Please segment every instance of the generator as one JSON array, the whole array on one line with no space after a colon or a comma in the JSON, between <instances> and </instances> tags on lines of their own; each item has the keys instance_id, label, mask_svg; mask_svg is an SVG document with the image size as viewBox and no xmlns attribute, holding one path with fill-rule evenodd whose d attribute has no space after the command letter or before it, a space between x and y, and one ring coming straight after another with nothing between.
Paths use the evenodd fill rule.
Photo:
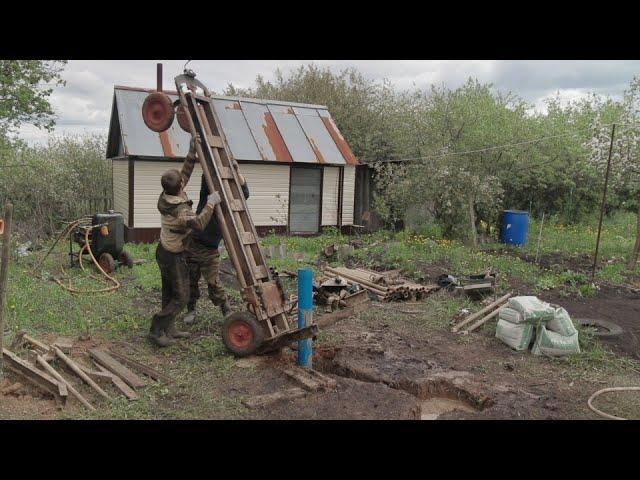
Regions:
<instances>
[{"instance_id":1,"label":"generator","mask_svg":"<svg viewBox=\"0 0 640 480\"><path fill-rule=\"evenodd\" d=\"M69 252L70 260L72 267L77 261L81 262L82 255L89 254L89 248L106 274L114 272L118 265L125 265L130 268L134 265L133 257L124 250L124 219L121 213L110 210L105 213L97 213L90 217L84 217L81 222L74 229L69 242L70 248ZM73 251L74 242L82 248L77 252Z\"/></svg>"}]
</instances>

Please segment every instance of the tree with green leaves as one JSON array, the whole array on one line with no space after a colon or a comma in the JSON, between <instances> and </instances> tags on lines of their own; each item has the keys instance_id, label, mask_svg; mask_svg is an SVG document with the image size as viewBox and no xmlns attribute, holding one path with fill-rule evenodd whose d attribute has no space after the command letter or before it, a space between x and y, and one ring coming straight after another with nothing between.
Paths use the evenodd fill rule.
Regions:
<instances>
[{"instance_id":1,"label":"tree with green leaves","mask_svg":"<svg viewBox=\"0 0 640 480\"><path fill-rule=\"evenodd\" d=\"M10 134L15 132L23 123L31 124L49 131L53 129L55 122L55 113L50 103L50 97L54 87L66 84L61 76L61 74L67 61L50 60L0 60L0 144L8 145Z\"/></svg>"}]
</instances>

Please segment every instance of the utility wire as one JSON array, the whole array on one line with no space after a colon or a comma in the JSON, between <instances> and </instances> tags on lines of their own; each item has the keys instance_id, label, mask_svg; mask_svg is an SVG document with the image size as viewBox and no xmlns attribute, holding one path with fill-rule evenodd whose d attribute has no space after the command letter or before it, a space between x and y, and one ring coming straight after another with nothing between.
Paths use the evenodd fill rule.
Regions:
<instances>
[{"instance_id":1,"label":"utility wire","mask_svg":"<svg viewBox=\"0 0 640 480\"><path fill-rule=\"evenodd\" d=\"M546 140L565 137L576 136L583 134L584 132L593 130L589 128L582 130L568 133L542 137L526 141L487 147L480 149L457 152L451 152L442 154L403 158L398 159L380 160L369 161L365 163L381 163L404 162L441 158L449 156L470 154L473 153L482 153L484 152L531 144ZM612 126L613 124L604 124L599 126L600 129ZM623 126L632 124L617 124L615 125Z\"/></svg>"}]
</instances>

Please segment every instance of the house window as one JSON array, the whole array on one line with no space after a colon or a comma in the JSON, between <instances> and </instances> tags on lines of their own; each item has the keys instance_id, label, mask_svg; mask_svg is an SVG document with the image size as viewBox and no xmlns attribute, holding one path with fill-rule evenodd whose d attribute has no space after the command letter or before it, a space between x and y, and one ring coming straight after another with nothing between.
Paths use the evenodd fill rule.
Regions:
<instances>
[{"instance_id":1,"label":"house window","mask_svg":"<svg viewBox=\"0 0 640 480\"><path fill-rule=\"evenodd\" d=\"M289 231L292 233L315 233L319 232L320 226L321 202L322 180L322 169L318 168L291 167L290 178L290 192Z\"/></svg>"}]
</instances>

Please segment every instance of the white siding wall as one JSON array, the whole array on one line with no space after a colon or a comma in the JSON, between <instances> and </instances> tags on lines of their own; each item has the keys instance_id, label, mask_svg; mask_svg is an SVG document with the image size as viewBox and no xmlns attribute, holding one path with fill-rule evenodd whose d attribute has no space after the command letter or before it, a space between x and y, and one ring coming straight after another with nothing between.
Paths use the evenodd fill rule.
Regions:
<instances>
[{"instance_id":1,"label":"white siding wall","mask_svg":"<svg viewBox=\"0 0 640 480\"><path fill-rule=\"evenodd\" d=\"M353 225L354 213L355 187L355 174L356 166L346 165L344 169L343 204L342 219L342 225Z\"/></svg>"},{"instance_id":2,"label":"white siding wall","mask_svg":"<svg viewBox=\"0 0 640 480\"><path fill-rule=\"evenodd\" d=\"M250 197L247 202L251 215L256 226L264 226L287 225L288 216L289 165L278 165L240 164L240 171L245 177L250 189ZM160 216L156 206L161 190L160 179L163 172L170 168L180 168L181 164L176 162L158 161L136 161L134 175L135 200L134 205L134 227L139 228L160 228ZM197 163L187 188L187 194L194 202L194 211L198 201L202 171Z\"/></svg>"},{"instance_id":3,"label":"white siding wall","mask_svg":"<svg viewBox=\"0 0 640 480\"><path fill-rule=\"evenodd\" d=\"M286 226L288 221L289 187L290 169L289 165L267 164L240 164L239 168L246 180L250 190L250 196L247 202L255 226Z\"/></svg>"},{"instance_id":4,"label":"white siding wall","mask_svg":"<svg viewBox=\"0 0 640 480\"><path fill-rule=\"evenodd\" d=\"M322 226L337 226L338 195L339 167L324 167L322 202Z\"/></svg>"},{"instance_id":5,"label":"white siding wall","mask_svg":"<svg viewBox=\"0 0 640 480\"><path fill-rule=\"evenodd\" d=\"M128 168L128 160L112 160L113 178L113 200L114 210L123 214L125 225L128 225L129 203Z\"/></svg>"},{"instance_id":6,"label":"white siding wall","mask_svg":"<svg viewBox=\"0 0 640 480\"><path fill-rule=\"evenodd\" d=\"M240 164L240 170L247 180L251 195L247 202L255 226L286 226L288 221L289 181L290 165L266 164ZM161 191L160 178L163 172L170 168L180 168L181 163L164 161L136 161L134 168L134 228L159 228L160 218L156 205ZM322 217L322 226L337 225L338 171L338 167L325 167L324 173ZM113 161L114 183L114 207L125 215L125 222L128 222L128 161ZM353 225L355 177L355 167L346 165L344 169L343 208L343 225ZM187 189L187 193L194 202L194 210L198 200L202 170L197 163Z\"/></svg>"}]
</instances>

